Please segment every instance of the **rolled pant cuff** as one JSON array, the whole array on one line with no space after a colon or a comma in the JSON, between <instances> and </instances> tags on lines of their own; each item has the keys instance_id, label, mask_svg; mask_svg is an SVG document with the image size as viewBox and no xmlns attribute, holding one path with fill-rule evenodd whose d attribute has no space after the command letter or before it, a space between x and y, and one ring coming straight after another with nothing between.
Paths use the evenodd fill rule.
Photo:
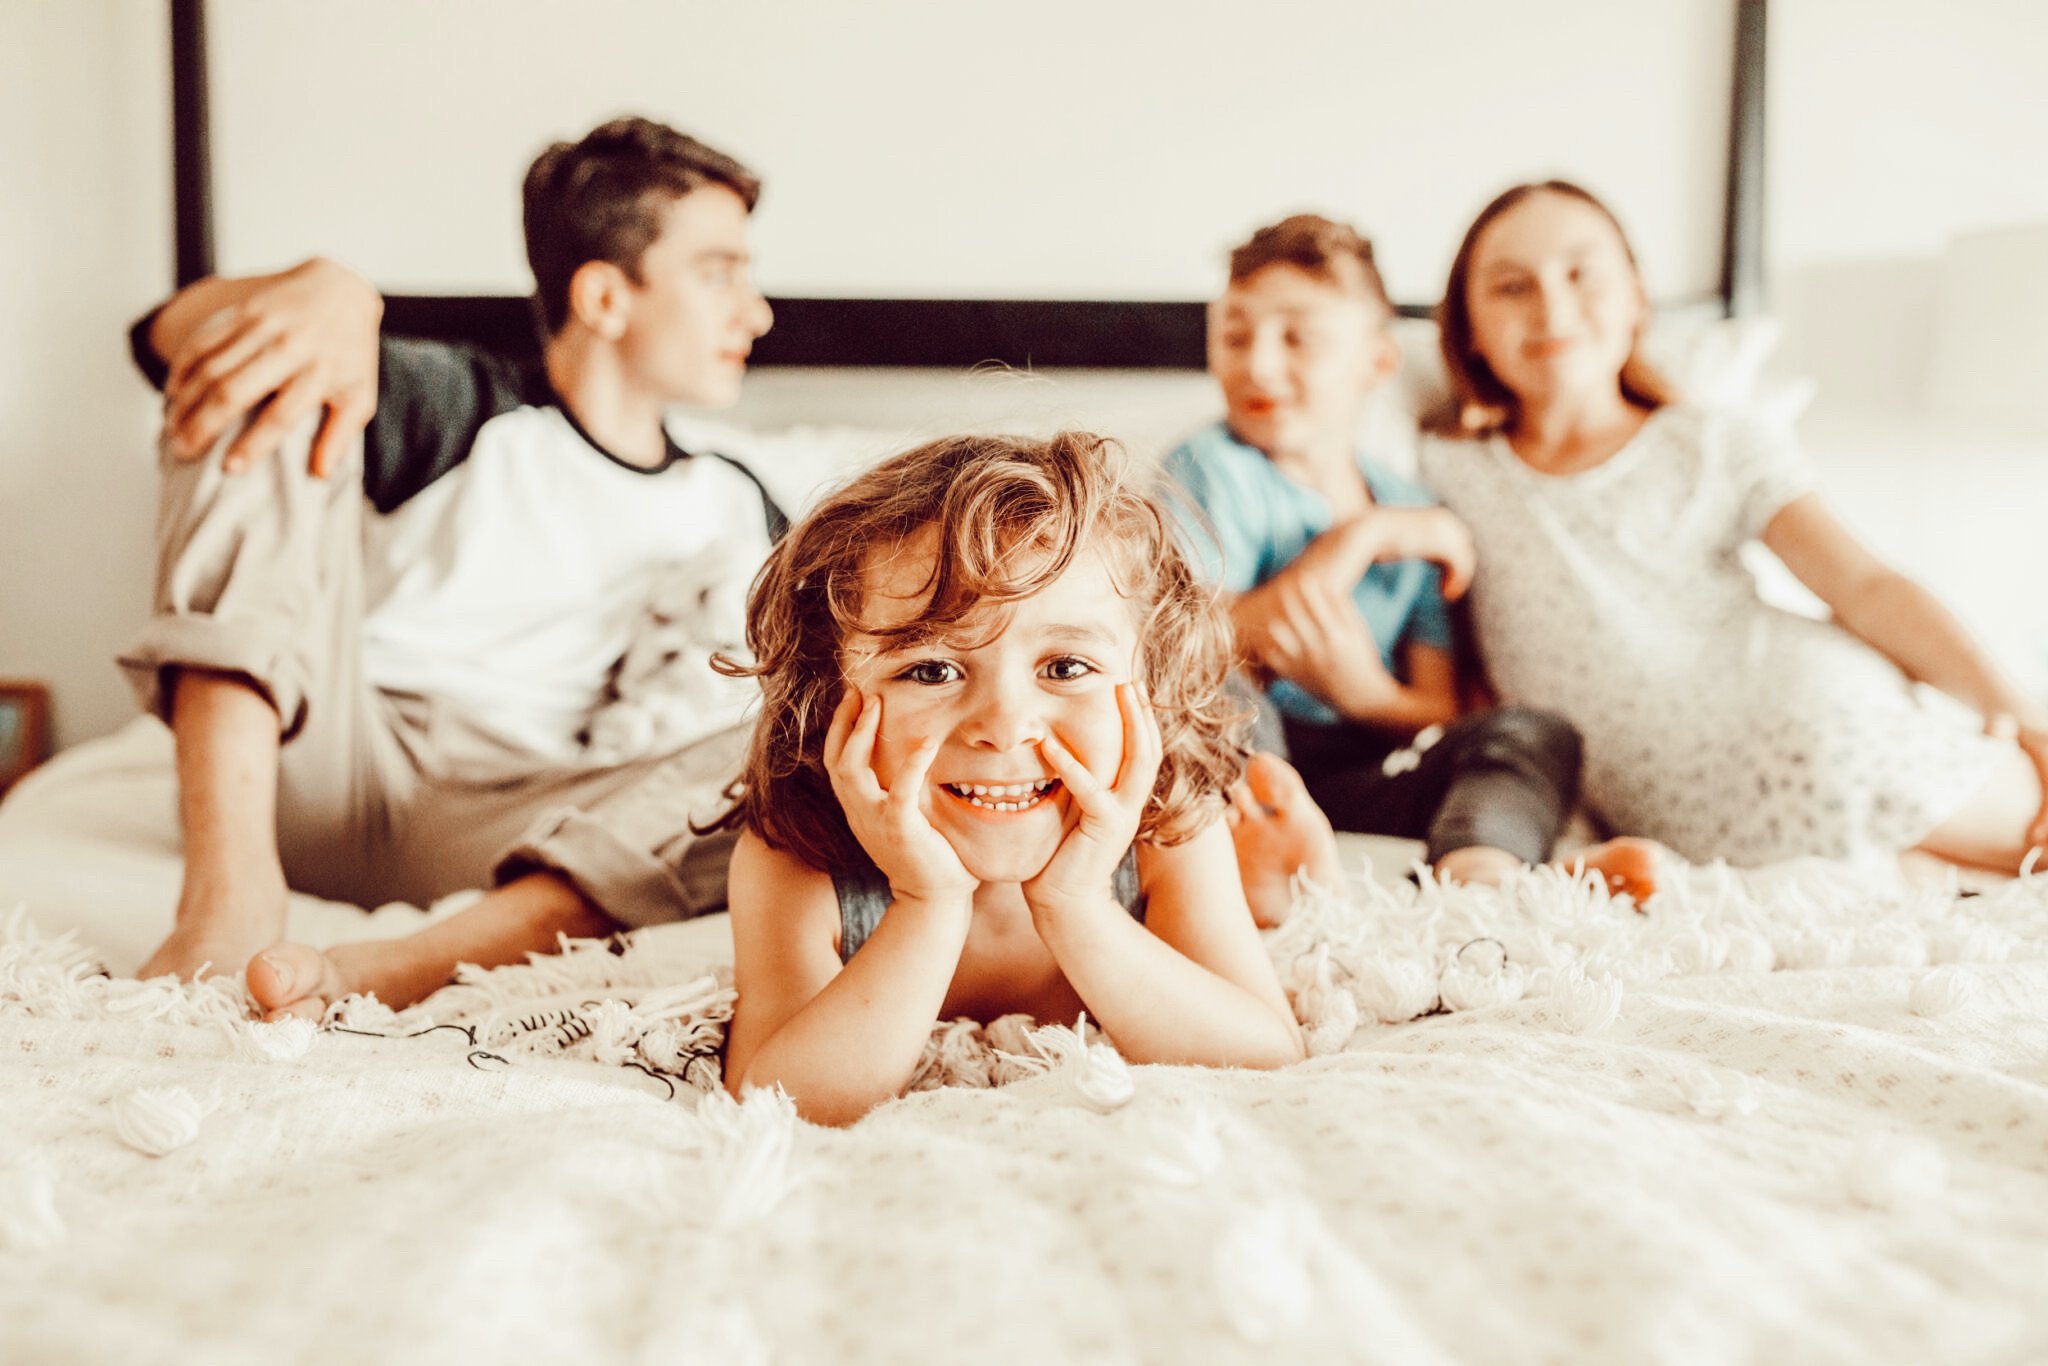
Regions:
<instances>
[{"instance_id":1,"label":"rolled pant cuff","mask_svg":"<svg viewBox=\"0 0 2048 1366\"><path fill-rule=\"evenodd\" d=\"M538 821L526 837L499 860L493 875L499 885L532 872L551 872L567 880L606 915L631 929L683 919L723 907L694 905L687 886L661 859L620 839L611 829L585 812L570 809Z\"/></svg>"},{"instance_id":2,"label":"rolled pant cuff","mask_svg":"<svg viewBox=\"0 0 2048 1366\"><path fill-rule=\"evenodd\" d=\"M152 619L117 660L143 708L169 724L171 701L163 684L166 669L194 669L242 677L271 704L280 717L282 738L289 739L304 726L306 708L305 689L291 679L290 651L264 634L207 617L161 616Z\"/></svg>"}]
</instances>

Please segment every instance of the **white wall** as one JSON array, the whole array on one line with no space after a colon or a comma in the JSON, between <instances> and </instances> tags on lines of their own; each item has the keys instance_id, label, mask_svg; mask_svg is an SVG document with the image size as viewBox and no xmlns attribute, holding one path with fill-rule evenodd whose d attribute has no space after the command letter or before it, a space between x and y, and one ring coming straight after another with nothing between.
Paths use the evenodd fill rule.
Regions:
<instances>
[{"instance_id":1,"label":"white wall","mask_svg":"<svg viewBox=\"0 0 2048 1366\"><path fill-rule=\"evenodd\" d=\"M63 743L108 729L133 712L131 697L112 666L111 655L147 609L156 402L125 359L125 323L171 283L167 46L164 6L126 0L0 1L0 298L0 613L0 674L53 682L59 739Z\"/></svg>"},{"instance_id":2,"label":"white wall","mask_svg":"<svg viewBox=\"0 0 2048 1366\"><path fill-rule=\"evenodd\" d=\"M1404 298L1434 298L1463 224L1496 190L1516 180L1565 171L1609 190L1649 250L1663 294L1707 290L1716 284L1733 26L1732 0L1431 0L1296 0L1268 8L1145 0L1042 0L1020 7L933 0L763 0L719 5L671 0L441 0L281 6L273 0L215 0L217 164L224 263L267 267L322 243L388 286L522 290L515 186L538 147L623 109L639 109L697 133L762 169L769 181L756 232L761 278L771 292L851 297L1204 298L1215 286L1226 250L1260 222L1305 207L1348 215L1379 239L1391 286Z\"/></svg>"},{"instance_id":3,"label":"white wall","mask_svg":"<svg viewBox=\"0 0 2048 1366\"><path fill-rule=\"evenodd\" d=\"M1772 306L1786 321L1785 363L1822 381L1823 402L1917 407L1933 366L1944 249L1959 234L2048 218L2048 7L2037 0L1780 0L1771 6L1769 65L1768 249Z\"/></svg>"}]
</instances>

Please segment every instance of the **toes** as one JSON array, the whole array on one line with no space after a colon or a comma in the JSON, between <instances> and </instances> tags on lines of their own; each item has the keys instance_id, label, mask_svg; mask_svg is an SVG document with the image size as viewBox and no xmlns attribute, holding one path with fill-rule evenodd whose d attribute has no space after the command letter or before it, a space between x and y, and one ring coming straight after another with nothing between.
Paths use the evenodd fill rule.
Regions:
<instances>
[{"instance_id":1,"label":"toes","mask_svg":"<svg viewBox=\"0 0 2048 1366\"><path fill-rule=\"evenodd\" d=\"M269 1010L263 1017L264 1022L277 1023L295 1019L306 1019L317 1024L324 1018L326 1010L325 1003L315 998L305 997L294 1001L280 1008Z\"/></svg>"},{"instance_id":2,"label":"toes","mask_svg":"<svg viewBox=\"0 0 2048 1366\"><path fill-rule=\"evenodd\" d=\"M320 952L301 944L285 942L273 946L251 960L246 970L245 981L251 997L265 1010L276 1011L314 996L320 989L325 973L325 962Z\"/></svg>"},{"instance_id":3,"label":"toes","mask_svg":"<svg viewBox=\"0 0 2048 1366\"><path fill-rule=\"evenodd\" d=\"M1285 813L1307 797L1306 785L1294 767L1278 756L1267 752L1257 752L1248 761L1245 783L1258 803L1273 813Z\"/></svg>"}]
</instances>

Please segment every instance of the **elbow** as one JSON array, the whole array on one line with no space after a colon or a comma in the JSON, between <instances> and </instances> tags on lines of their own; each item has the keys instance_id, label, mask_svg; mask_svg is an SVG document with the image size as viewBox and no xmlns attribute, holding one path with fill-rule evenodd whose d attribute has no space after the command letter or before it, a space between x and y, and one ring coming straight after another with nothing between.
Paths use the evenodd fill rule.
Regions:
<instances>
[{"instance_id":1,"label":"elbow","mask_svg":"<svg viewBox=\"0 0 2048 1366\"><path fill-rule=\"evenodd\" d=\"M1271 1059L1263 1064L1264 1070L1273 1070L1289 1066L1307 1060L1308 1053L1305 1035L1299 1024L1290 1017L1286 1022L1285 1036Z\"/></svg>"}]
</instances>

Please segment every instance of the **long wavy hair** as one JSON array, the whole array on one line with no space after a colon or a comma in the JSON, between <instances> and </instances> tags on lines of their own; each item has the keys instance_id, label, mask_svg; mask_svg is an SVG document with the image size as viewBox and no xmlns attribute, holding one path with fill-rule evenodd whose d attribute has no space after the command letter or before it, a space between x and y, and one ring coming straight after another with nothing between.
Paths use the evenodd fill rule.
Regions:
<instances>
[{"instance_id":1,"label":"long wavy hair","mask_svg":"<svg viewBox=\"0 0 2048 1366\"><path fill-rule=\"evenodd\" d=\"M1469 296L1473 258L1479 238L1494 221L1533 196L1548 194L1574 199L1597 210L1614 229L1639 290L1642 278L1633 247L1612 210L1591 192L1571 182L1555 179L1517 185L1500 194L1481 211L1466 233L1456 254L1437 314L1441 351L1450 382L1450 401L1428 424L1438 434L1456 437L1485 437L1513 428L1519 415L1519 402L1479 353L1474 338ZM1642 353L1644 325L1640 324L1619 377L1622 394L1634 404L1652 410L1679 400L1679 391Z\"/></svg>"},{"instance_id":2,"label":"long wavy hair","mask_svg":"<svg viewBox=\"0 0 2048 1366\"><path fill-rule=\"evenodd\" d=\"M1180 843L1207 824L1243 768L1245 711L1223 691L1233 652L1227 618L1179 545L1173 526L1118 443L1092 434L1066 431L1047 440L971 435L941 439L886 459L825 499L782 540L752 584L746 639L753 661L715 660L722 672L760 680L761 714L721 826L739 825L817 869L842 872L866 861L832 790L821 751L844 685L844 645L856 633L872 634L890 645L965 631L998 635L1010 619L1007 606L1042 591L1088 549L1101 552L1116 589L1137 616L1140 680L1148 689L1164 742L1160 773L1139 825L1139 838L1162 844ZM867 566L928 529L936 529L937 552L918 617L884 630L864 619Z\"/></svg>"}]
</instances>

